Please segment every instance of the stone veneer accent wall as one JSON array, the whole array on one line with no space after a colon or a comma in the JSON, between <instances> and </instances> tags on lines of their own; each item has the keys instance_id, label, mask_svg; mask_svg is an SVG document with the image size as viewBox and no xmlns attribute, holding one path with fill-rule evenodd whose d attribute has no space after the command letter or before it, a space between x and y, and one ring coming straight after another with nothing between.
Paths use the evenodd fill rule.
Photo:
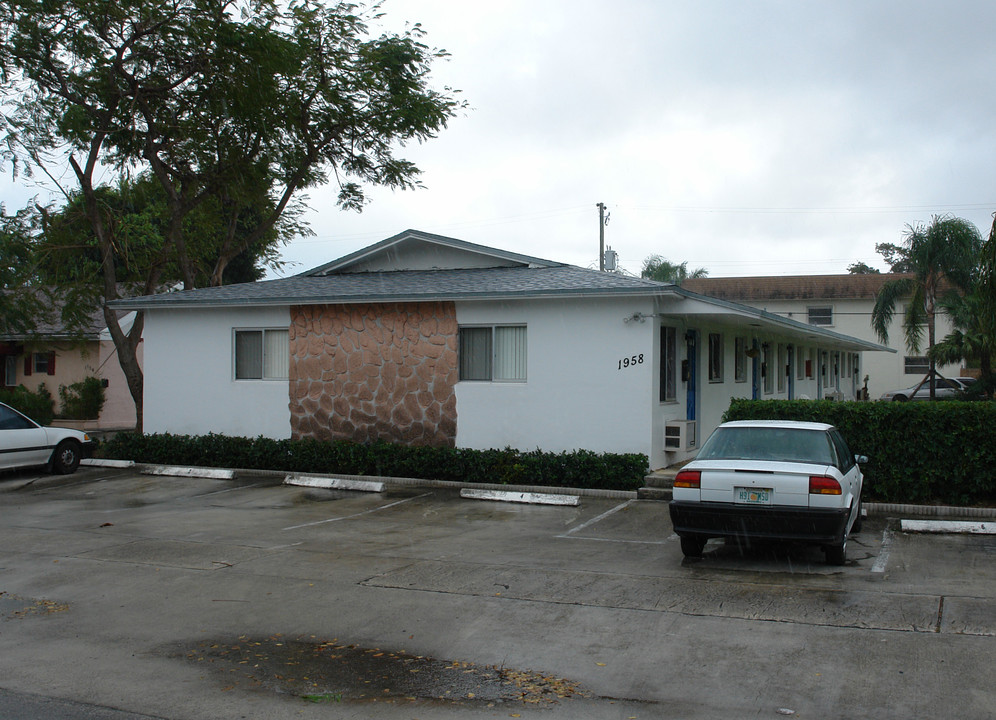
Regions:
<instances>
[{"instance_id":1,"label":"stone veneer accent wall","mask_svg":"<svg viewBox=\"0 0 996 720\"><path fill-rule=\"evenodd\" d=\"M290 332L290 407L292 438L345 439L361 442L380 440L413 445L455 446L457 422L455 387L458 378L456 310L452 302L292 306Z\"/></svg>"}]
</instances>

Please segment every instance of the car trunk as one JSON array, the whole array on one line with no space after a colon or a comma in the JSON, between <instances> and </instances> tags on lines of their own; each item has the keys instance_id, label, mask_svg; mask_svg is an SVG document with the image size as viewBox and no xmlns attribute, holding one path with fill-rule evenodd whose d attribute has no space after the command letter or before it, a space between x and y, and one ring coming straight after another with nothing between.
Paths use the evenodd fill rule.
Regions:
<instances>
[{"instance_id":1,"label":"car trunk","mask_svg":"<svg viewBox=\"0 0 996 720\"><path fill-rule=\"evenodd\" d=\"M826 467L800 463L789 463L755 462L738 460L736 470L719 461L701 463L700 499L704 502L720 502L746 505L792 507L810 507L809 477L822 474L826 473Z\"/></svg>"}]
</instances>

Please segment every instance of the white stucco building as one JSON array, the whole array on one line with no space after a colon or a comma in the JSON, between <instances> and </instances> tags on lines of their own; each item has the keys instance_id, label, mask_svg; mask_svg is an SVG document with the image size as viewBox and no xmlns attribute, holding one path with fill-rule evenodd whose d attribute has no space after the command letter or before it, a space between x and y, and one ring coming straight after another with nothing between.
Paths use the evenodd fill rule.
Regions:
<instances>
[{"instance_id":1,"label":"white stucco building","mask_svg":"<svg viewBox=\"0 0 996 720\"><path fill-rule=\"evenodd\" d=\"M717 425L731 398L852 398L860 386L863 352L884 349L879 345L751 307L692 293L673 285L575 267L415 231L406 232L293 278L121 300L116 307L145 311L145 431L390 441L464 447L646 453L654 469L693 455L700 440Z\"/></svg>"},{"instance_id":2,"label":"white stucco building","mask_svg":"<svg viewBox=\"0 0 996 720\"><path fill-rule=\"evenodd\" d=\"M878 291L886 281L912 276L891 274L845 274L841 275L769 276L688 279L683 285L686 289L711 296L758 307L775 314L872 342L879 341L871 325L872 311ZM889 338L888 346L896 351L891 353L869 353L863 357L862 379L867 375L869 396L875 400L884 392L918 385L929 369L926 356L927 336L924 328L921 353L913 353L906 347L903 326L905 304L898 304L888 332ZM942 339L953 330L950 317L943 313L938 313L935 320L937 341ZM947 365L936 368L945 377L956 377L963 373L960 365Z\"/></svg>"}]
</instances>

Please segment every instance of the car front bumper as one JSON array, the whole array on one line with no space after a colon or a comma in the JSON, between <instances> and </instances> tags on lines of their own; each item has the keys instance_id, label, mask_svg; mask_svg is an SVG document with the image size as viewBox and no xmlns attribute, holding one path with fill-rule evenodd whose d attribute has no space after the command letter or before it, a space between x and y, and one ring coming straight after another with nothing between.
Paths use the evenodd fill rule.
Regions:
<instances>
[{"instance_id":1,"label":"car front bumper","mask_svg":"<svg viewBox=\"0 0 996 720\"><path fill-rule=\"evenodd\" d=\"M747 506L730 503L671 501L668 507L674 531L680 536L710 537L763 538L803 541L809 543L830 545L839 544L844 538L850 513L848 508L836 509L795 507Z\"/></svg>"}]
</instances>

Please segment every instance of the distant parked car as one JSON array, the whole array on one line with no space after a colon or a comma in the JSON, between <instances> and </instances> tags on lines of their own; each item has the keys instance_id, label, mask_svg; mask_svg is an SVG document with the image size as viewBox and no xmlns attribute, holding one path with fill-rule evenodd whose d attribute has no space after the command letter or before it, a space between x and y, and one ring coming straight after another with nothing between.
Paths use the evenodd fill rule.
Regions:
<instances>
[{"instance_id":1,"label":"distant parked car","mask_svg":"<svg viewBox=\"0 0 996 720\"><path fill-rule=\"evenodd\" d=\"M82 458L89 455L92 448L92 441L86 433L70 429L44 427L5 404L0 403L0 469L6 469L35 466L47 466L50 471L62 474L74 473Z\"/></svg>"},{"instance_id":2,"label":"distant parked car","mask_svg":"<svg viewBox=\"0 0 996 720\"><path fill-rule=\"evenodd\" d=\"M951 399L968 389L977 379L969 377L959 377L955 378L936 378L935 383L935 399ZM924 382L918 389L915 385L906 389L889 391L882 394L880 399L889 401L930 400L929 382Z\"/></svg>"},{"instance_id":3,"label":"distant parked car","mask_svg":"<svg viewBox=\"0 0 996 720\"><path fill-rule=\"evenodd\" d=\"M700 557L708 538L765 539L797 541L822 546L828 564L844 564L848 537L860 530L863 477L859 465L868 459L853 455L837 428L821 423L780 421L740 421L721 424L702 446L698 456L676 475L669 511L675 533L680 537L682 552L689 557Z\"/></svg>"}]
</instances>

